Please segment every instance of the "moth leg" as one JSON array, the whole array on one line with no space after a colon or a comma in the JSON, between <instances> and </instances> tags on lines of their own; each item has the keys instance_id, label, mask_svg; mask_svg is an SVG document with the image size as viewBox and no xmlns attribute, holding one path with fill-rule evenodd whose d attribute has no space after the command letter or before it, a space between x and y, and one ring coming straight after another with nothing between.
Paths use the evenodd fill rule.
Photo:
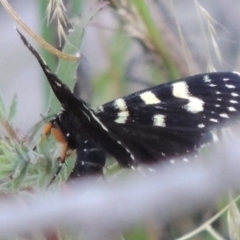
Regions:
<instances>
[{"instance_id":1,"label":"moth leg","mask_svg":"<svg viewBox=\"0 0 240 240\"><path fill-rule=\"evenodd\" d=\"M42 136L43 138L48 136L52 133L57 142L59 142L62 146L60 157L58 159L59 164L55 174L54 175L51 180L47 187L50 186L59 174L61 172L62 168L66 161L66 157L69 155L67 153L69 149L69 146L67 140L65 136L59 127L53 122L55 121L51 121L45 125L43 136Z\"/></svg>"},{"instance_id":2,"label":"moth leg","mask_svg":"<svg viewBox=\"0 0 240 240\"><path fill-rule=\"evenodd\" d=\"M41 140L39 141L41 141L46 138L51 134L51 129L53 128L53 124L52 122L48 122L46 125L45 123L44 130L41 136ZM35 145L32 150L35 151L37 150L37 146Z\"/></svg>"},{"instance_id":3,"label":"moth leg","mask_svg":"<svg viewBox=\"0 0 240 240\"><path fill-rule=\"evenodd\" d=\"M49 183L47 187L49 187L54 181L61 171L63 166L64 165L66 161L66 157L68 156L67 153L69 149L69 147L67 141L63 143L62 144L62 148L60 157L58 158L59 164L55 174L54 175Z\"/></svg>"}]
</instances>

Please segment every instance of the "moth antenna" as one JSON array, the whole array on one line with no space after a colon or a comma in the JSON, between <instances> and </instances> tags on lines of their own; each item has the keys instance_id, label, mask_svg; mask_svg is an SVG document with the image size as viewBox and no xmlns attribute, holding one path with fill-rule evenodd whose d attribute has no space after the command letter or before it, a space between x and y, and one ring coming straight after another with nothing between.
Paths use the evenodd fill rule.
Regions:
<instances>
[{"instance_id":1,"label":"moth antenna","mask_svg":"<svg viewBox=\"0 0 240 240\"><path fill-rule=\"evenodd\" d=\"M20 36L20 37L24 44L36 58L37 59L47 78L50 85L56 96L64 108L71 100L75 99L75 98L69 88L59 79L57 75L53 73L46 63L41 57L38 53L27 40L17 28L16 30Z\"/></svg>"}]
</instances>

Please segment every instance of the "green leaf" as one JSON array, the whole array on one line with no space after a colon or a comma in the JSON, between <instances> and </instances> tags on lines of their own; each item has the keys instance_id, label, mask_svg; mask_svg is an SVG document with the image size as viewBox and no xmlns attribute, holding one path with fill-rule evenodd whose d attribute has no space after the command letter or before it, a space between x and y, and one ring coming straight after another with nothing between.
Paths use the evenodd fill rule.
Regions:
<instances>
[{"instance_id":1,"label":"green leaf","mask_svg":"<svg viewBox=\"0 0 240 240\"><path fill-rule=\"evenodd\" d=\"M17 190L18 189L23 185L23 181L26 180L27 171L28 167L28 163L25 163L25 165L23 164L20 165L22 166L18 166L19 168L17 172L14 172L18 175L13 176L14 178L12 183L13 185L13 189Z\"/></svg>"},{"instance_id":2,"label":"green leaf","mask_svg":"<svg viewBox=\"0 0 240 240\"><path fill-rule=\"evenodd\" d=\"M8 116L8 121L10 121L15 117L17 110L17 97L15 94L10 105Z\"/></svg>"},{"instance_id":3,"label":"green leaf","mask_svg":"<svg viewBox=\"0 0 240 240\"><path fill-rule=\"evenodd\" d=\"M6 117L6 111L3 101L2 97L0 95L0 116L2 117Z\"/></svg>"},{"instance_id":4,"label":"green leaf","mask_svg":"<svg viewBox=\"0 0 240 240\"><path fill-rule=\"evenodd\" d=\"M78 61L73 61L65 59L59 59L59 61L56 73L60 80L67 85L72 90L76 82L76 74L79 63ZM81 45L84 32L84 30L82 26L82 24L78 24L67 37L66 39L66 43L63 49L63 52L72 55L76 55L76 54L79 50ZM54 109L48 110L48 114L46 115L50 115L55 114L60 111L60 104L56 97L53 97L53 93L51 92L49 103L49 109L54 105Z\"/></svg>"}]
</instances>

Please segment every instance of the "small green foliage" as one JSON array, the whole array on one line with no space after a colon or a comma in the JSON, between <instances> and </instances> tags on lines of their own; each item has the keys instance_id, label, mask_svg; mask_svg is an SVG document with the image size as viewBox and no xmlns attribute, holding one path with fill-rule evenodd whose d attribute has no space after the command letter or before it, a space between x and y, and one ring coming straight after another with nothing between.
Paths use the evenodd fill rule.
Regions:
<instances>
[{"instance_id":1,"label":"small green foliage","mask_svg":"<svg viewBox=\"0 0 240 240\"><path fill-rule=\"evenodd\" d=\"M4 120L9 122L10 123L12 121L16 114L17 110L17 97L15 94L14 96L9 107L10 108L6 108L3 101L2 97L0 95L0 115L1 121L5 121ZM9 110L6 110L7 109Z\"/></svg>"},{"instance_id":2,"label":"small green foliage","mask_svg":"<svg viewBox=\"0 0 240 240\"><path fill-rule=\"evenodd\" d=\"M130 240L134 239L141 240L151 239L149 235L148 237L148 233L149 233L151 232L147 232L146 228L142 225L140 226L138 226L134 228L131 228L131 230L126 232L124 235L124 239L126 240Z\"/></svg>"},{"instance_id":3,"label":"small green foliage","mask_svg":"<svg viewBox=\"0 0 240 240\"><path fill-rule=\"evenodd\" d=\"M72 61L64 59L59 59L59 61L56 73L59 76L61 76L61 80L68 85L68 87L72 90L75 85L76 81L76 73L79 63L78 61ZM75 27L75 28L71 30L70 34L68 35L66 43L63 49L63 52L70 55L74 55L79 54L80 57L79 51L82 41L84 33L84 30L81 24L80 24Z\"/></svg>"},{"instance_id":4,"label":"small green foliage","mask_svg":"<svg viewBox=\"0 0 240 240\"><path fill-rule=\"evenodd\" d=\"M15 140L4 137L3 136L0 140L0 178L1 182L0 187L0 191L5 191L9 192L18 190L21 186L26 173L27 166L30 161L31 160L27 158L27 154L28 150L26 147L21 144L17 143Z\"/></svg>"},{"instance_id":5,"label":"small green foliage","mask_svg":"<svg viewBox=\"0 0 240 240\"><path fill-rule=\"evenodd\" d=\"M10 105L9 110L8 117L6 118L10 121L12 121L14 118L16 114L17 110L17 97L15 94Z\"/></svg>"},{"instance_id":6,"label":"small green foliage","mask_svg":"<svg viewBox=\"0 0 240 240\"><path fill-rule=\"evenodd\" d=\"M6 116L6 111L3 101L2 97L0 95L0 116Z\"/></svg>"},{"instance_id":7,"label":"small green foliage","mask_svg":"<svg viewBox=\"0 0 240 240\"><path fill-rule=\"evenodd\" d=\"M76 73L79 63L78 61L72 61L64 59L59 59L58 67L57 68L56 75L72 90L76 82ZM84 30L81 24L79 24L75 26L75 27L66 38L66 43L63 49L63 52L68 54L71 55L76 55L79 51L81 45L84 32ZM49 100L48 109L47 115L57 114L60 110L60 104L59 102L53 94L53 92L51 92Z\"/></svg>"}]
</instances>

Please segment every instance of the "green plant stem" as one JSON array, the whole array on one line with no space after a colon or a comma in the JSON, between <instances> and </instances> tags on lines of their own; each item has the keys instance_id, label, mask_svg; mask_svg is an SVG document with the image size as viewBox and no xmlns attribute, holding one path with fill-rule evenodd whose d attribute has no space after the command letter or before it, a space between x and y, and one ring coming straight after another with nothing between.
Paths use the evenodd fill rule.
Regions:
<instances>
[{"instance_id":1,"label":"green plant stem","mask_svg":"<svg viewBox=\"0 0 240 240\"><path fill-rule=\"evenodd\" d=\"M168 53L166 45L165 45L157 26L156 26L155 22L152 17L148 6L145 1L146 0L134 0L133 2L135 5L144 23L147 28L149 35L149 37L154 45L156 49L156 50L161 56L165 64L171 78L174 79L179 78L179 72L178 72L176 64L172 61L171 57Z\"/></svg>"},{"instance_id":2,"label":"green plant stem","mask_svg":"<svg viewBox=\"0 0 240 240\"><path fill-rule=\"evenodd\" d=\"M51 27L52 26L47 26L47 24L43 24L42 21L42 19L46 19L46 8L49 2L49 0L39 0L39 17L41 25L41 36L49 43L54 43L55 33ZM43 54L41 54L44 59L47 63L49 67L53 70L53 67L56 67L56 59L50 52L46 51L44 51ZM50 97L52 93L51 93L49 85L47 82L48 81L43 81L44 99L44 104L47 109L49 103L48 100Z\"/></svg>"}]
</instances>

